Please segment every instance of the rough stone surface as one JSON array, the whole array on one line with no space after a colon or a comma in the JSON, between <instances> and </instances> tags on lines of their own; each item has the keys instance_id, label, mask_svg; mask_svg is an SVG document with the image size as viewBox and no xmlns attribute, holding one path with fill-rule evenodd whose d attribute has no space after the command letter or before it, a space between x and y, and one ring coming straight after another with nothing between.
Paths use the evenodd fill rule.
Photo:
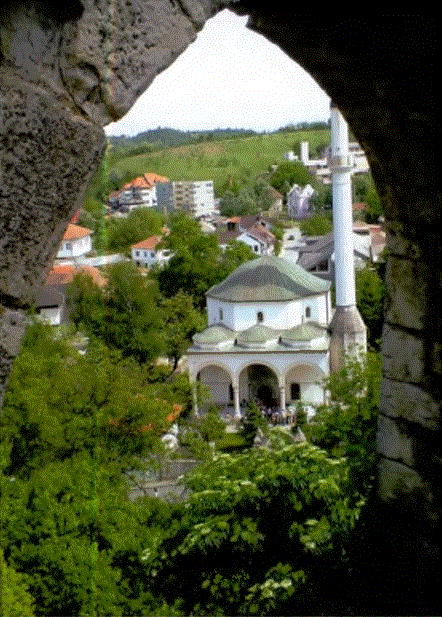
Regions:
<instances>
[{"instance_id":1,"label":"rough stone surface","mask_svg":"<svg viewBox=\"0 0 442 617\"><path fill-rule=\"evenodd\" d=\"M385 321L411 329L422 330L427 310L428 292L427 286L428 280L427 265L422 261L414 261L390 255L387 262L386 281L386 294Z\"/></svg>"},{"instance_id":2,"label":"rough stone surface","mask_svg":"<svg viewBox=\"0 0 442 617\"><path fill-rule=\"evenodd\" d=\"M435 430L439 428L440 420L440 401L436 400L421 388L410 384L393 380L385 377L382 382L381 387L381 404L384 414L390 417L395 418L401 417L410 422L414 422L428 429Z\"/></svg>"},{"instance_id":3,"label":"rough stone surface","mask_svg":"<svg viewBox=\"0 0 442 617\"><path fill-rule=\"evenodd\" d=\"M387 458L399 461L410 467L415 465L413 454L413 447L412 438L400 430L398 423L394 420L380 414L378 417L378 429L377 436L378 452Z\"/></svg>"},{"instance_id":4,"label":"rough stone surface","mask_svg":"<svg viewBox=\"0 0 442 617\"><path fill-rule=\"evenodd\" d=\"M402 381L417 384L421 382L424 374L424 342L415 336L397 327L393 327L389 324L385 324L383 329L382 348L383 373L385 377L389 378L396 381Z\"/></svg>"},{"instance_id":5,"label":"rough stone surface","mask_svg":"<svg viewBox=\"0 0 442 617\"><path fill-rule=\"evenodd\" d=\"M418 472L414 469L398 461L391 460L387 458L383 458L380 463L380 472L379 493L382 499L389 501L394 500L401 496L406 497L417 494L424 495L428 504L432 504L434 500L430 484L424 481Z\"/></svg>"}]
</instances>

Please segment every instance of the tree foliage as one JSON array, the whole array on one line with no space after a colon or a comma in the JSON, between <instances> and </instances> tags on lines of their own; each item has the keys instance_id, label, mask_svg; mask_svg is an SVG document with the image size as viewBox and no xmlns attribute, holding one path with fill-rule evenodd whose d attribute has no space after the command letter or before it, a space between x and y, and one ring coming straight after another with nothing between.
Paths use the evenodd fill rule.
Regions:
<instances>
[{"instance_id":1,"label":"tree foliage","mask_svg":"<svg viewBox=\"0 0 442 617\"><path fill-rule=\"evenodd\" d=\"M281 164L271 176L270 181L271 186L280 192L284 194L286 193L285 187L287 183L290 187L295 183L301 186L305 186L307 184L312 184L313 180L312 176L306 167L302 163L294 161L296 162L289 162Z\"/></svg>"},{"instance_id":2,"label":"tree foliage","mask_svg":"<svg viewBox=\"0 0 442 617\"><path fill-rule=\"evenodd\" d=\"M140 580L135 594L125 564L129 561L137 561L152 529L148 530L149 507L142 511L128 500L127 472L140 467L160 445L160 437L178 403L185 405L190 393L182 384L151 383L148 369L100 344L91 345L83 357L64 340L54 337L49 327L37 323L27 331L23 348L14 365L0 421L0 452L2 459L0 474L0 547L4 552L7 567L18 573L27 573L25 579L39 615L108 615L155 614L156 601ZM17 602L21 601L23 615L31 614L23 581L7 570L8 589L16 588Z\"/></svg>"},{"instance_id":3,"label":"tree foliage","mask_svg":"<svg viewBox=\"0 0 442 617\"><path fill-rule=\"evenodd\" d=\"M68 291L68 299L71 309L71 318L77 327L81 326L89 334L99 338L112 348L117 349L126 357L133 357L140 363L151 361L157 357L161 350L161 341L157 335L160 324L160 317L156 308L157 296L157 287L155 281L142 276L136 267L130 262L122 262L109 267L107 285L102 288L97 287L87 275L78 274Z\"/></svg>"},{"instance_id":4,"label":"tree foliage","mask_svg":"<svg viewBox=\"0 0 442 617\"><path fill-rule=\"evenodd\" d=\"M326 215L317 213L305 219L300 222L300 228L303 236L318 236L325 235L331 232L333 228L332 222L330 218Z\"/></svg>"},{"instance_id":5,"label":"tree foliage","mask_svg":"<svg viewBox=\"0 0 442 617\"><path fill-rule=\"evenodd\" d=\"M369 346L375 350L379 350L382 333L384 304L385 298L385 284L375 268L366 267L362 269L357 269L355 273L356 295L357 305L367 329L367 337Z\"/></svg>"},{"instance_id":6,"label":"tree foliage","mask_svg":"<svg viewBox=\"0 0 442 617\"><path fill-rule=\"evenodd\" d=\"M141 241L153 235L160 235L164 222L163 217L155 210L151 208L141 207L130 212L127 218L113 218L108 221L104 232L106 243L106 249L109 251L127 251L131 245Z\"/></svg>"},{"instance_id":7,"label":"tree foliage","mask_svg":"<svg viewBox=\"0 0 442 617\"><path fill-rule=\"evenodd\" d=\"M150 545L145 554L146 565L156 592L167 600L180 596L185 614L300 614L312 607L312 590L321 588L321 568L329 567L334 558L339 562L342 542L353 527L359 515L361 503L347 495L348 470L344 459L330 459L323 450L309 444L287 445L274 434L271 448L255 448L238 455L218 455L206 465L198 469L187 481L192 493L179 527L155 546Z\"/></svg>"},{"instance_id":8,"label":"tree foliage","mask_svg":"<svg viewBox=\"0 0 442 617\"><path fill-rule=\"evenodd\" d=\"M345 367L328 378L329 402L319 407L312 423L307 426L312 441L333 456L339 457L344 456L348 460L353 486L362 495L366 495L373 485L377 460L376 447L376 420L379 407L380 367L379 353L369 352L363 360L347 358Z\"/></svg>"}]
</instances>

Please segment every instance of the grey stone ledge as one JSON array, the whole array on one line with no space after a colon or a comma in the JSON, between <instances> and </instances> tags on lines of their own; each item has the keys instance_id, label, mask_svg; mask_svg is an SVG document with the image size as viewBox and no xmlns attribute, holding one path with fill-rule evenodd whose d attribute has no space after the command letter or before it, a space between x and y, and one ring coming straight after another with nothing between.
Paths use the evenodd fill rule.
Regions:
<instances>
[{"instance_id":1,"label":"grey stone ledge","mask_svg":"<svg viewBox=\"0 0 442 617\"><path fill-rule=\"evenodd\" d=\"M388 324L384 324L382 344L382 368L384 376L396 381L411 383L418 385L421 381L424 373L424 341L411 334L403 329L394 327Z\"/></svg>"},{"instance_id":2,"label":"grey stone ledge","mask_svg":"<svg viewBox=\"0 0 442 617\"><path fill-rule=\"evenodd\" d=\"M421 388L412 384L391 379L384 377L381 383L380 400L380 410L383 415L393 418L403 418L410 422L414 422L430 430L435 430L439 428L440 424L440 402L433 399L431 395Z\"/></svg>"}]
</instances>

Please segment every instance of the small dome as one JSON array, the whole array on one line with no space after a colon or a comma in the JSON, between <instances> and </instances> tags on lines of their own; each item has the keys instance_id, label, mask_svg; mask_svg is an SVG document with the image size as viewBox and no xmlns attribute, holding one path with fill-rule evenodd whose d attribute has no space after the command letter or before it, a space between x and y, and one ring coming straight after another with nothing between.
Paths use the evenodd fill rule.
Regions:
<instances>
[{"instance_id":1,"label":"small dome","mask_svg":"<svg viewBox=\"0 0 442 617\"><path fill-rule=\"evenodd\" d=\"M270 328L261 324L257 324L239 333L237 337L237 344L245 347L257 345L265 345L272 342L276 343L279 337L279 331Z\"/></svg>"},{"instance_id":2,"label":"small dome","mask_svg":"<svg viewBox=\"0 0 442 617\"><path fill-rule=\"evenodd\" d=\"M230 330L220 325L214 325L207 328L201 332L197 333L193 336L193 340L196 345L215 345L223 343L230 341L234 339L234 333Z\"/></svg>"},{"instance_id":3,"label":"small dome","mask_svg":"<svg viewBox=\"0 0 442 617\"><path fill-rule=\"evenodd\" d=\"M287 343L304 342L308 342L325 337L327 333L326 329L315 323L302 323L286 331L282 335L282 341Z\"/></svg>"}]
</instances>

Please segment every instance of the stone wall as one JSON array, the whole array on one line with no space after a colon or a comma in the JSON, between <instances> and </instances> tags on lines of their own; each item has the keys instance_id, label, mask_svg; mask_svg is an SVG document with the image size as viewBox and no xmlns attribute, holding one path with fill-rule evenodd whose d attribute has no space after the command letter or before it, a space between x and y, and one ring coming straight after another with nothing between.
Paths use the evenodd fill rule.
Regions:
<instances>
[{"instance_id":1,"label":"stone wall","mask_svg":"<svg viewBox=\"0 0 442 617\"><path fill-rule=\"evenodd\" d=\"M383 384L379 423L380 495L387 501L399 495L433 523L439 520L441 463L440 414L442 363L441 256L439 237L441 196L436 155L438 148L435 96L436 76L432 58L438 58L437 22L420 16L380 16L339 19L300 15L281 2L257 8L255 2L230 2L236 12L251 14L250 27L274 42L308 70L332 97L366 152L385 209L389 253L386 278L388 296L383 339ZM1 46L0 50L1 246L0 302L5 308L0 317L0 391L4 390L7 375L23 329L20 311L30 305L52 259L69 218L79 204L88 181L102 156L105 140L101 126L122 116L157 74L171 63L195 37L205 19L229 2L185 0L127 0L69 0L63 9L48 9L50 3L8 3L0 17Z\"/></svg>"}]
</instances>

